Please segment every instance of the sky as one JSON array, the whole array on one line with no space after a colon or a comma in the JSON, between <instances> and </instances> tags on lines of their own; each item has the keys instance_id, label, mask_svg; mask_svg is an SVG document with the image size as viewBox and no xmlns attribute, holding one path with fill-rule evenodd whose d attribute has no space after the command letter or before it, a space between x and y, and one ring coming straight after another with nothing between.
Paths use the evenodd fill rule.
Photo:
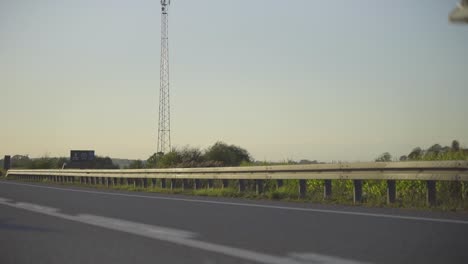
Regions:
<instances>
[{"instance_id":1,"label":"sky","mask_svg":"<svg viewBox=\"0 0 468 264\"><path fill-rule=\"evenodd\" d=\"M449 145L453 139L459 140L462 146L468 147L468 25L449 24L447 17L458 1L422 0L377 1L373 0L250 0L172 0L169 12L170 76L171 84L171 144L176 147L192 146L204 149L219 140L246 148L257 161L299 160L304 159L324 161L370 161L385 151L396 157L408 153L415 147L426 148L434 144ZM160 2L155 0L0 0L0 110L2 121L0 127L0 155L26 154L32 157L49 156L68 156L71 149L94 149L97 155L144 160L156 151L157 142L160 42Z\"/></svg>"}]
</instances>

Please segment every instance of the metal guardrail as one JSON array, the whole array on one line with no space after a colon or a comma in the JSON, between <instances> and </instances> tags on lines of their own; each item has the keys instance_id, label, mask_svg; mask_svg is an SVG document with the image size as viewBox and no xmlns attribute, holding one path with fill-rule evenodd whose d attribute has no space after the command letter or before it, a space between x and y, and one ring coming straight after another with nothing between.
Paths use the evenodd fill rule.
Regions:
<instances>
[{"instance_id":1,"label":"metal guardrail","mask_svg":"<svg viewBox=\"0 0 468 264\"><path fill-rule=\"evenodd\" d=\"M468 181L468 161L419 161L417 162L387 162L353 163L323 164L271 166L241 167L193 168L120 170L8 170L7 178L32 179L30 180L46 179L59 182L78 182L86 184L103 184L107 185L130 184L148 186L148 179L152 185L156 184L156 179L160 179L162 189L166 187L166 180L170 180L170 187L175 186L175 180L183 180L182 187L188 187L186 180L194 179L194 189L201 188L201 180L208 180L207 187L213 187L213 180L222 180L222 187L228 186L228 180L238 180L239 191L245 191L245 180L255 180L257 192L263 192L263 180L278 180L278 186L282 186L282 180L294 179L299 181L299 196L304 196L306 192L306 180L311 179L324 180L324 198L329 198L331 194L331 180L354 180L354 202L360 202L362 198L362 180L387 180L387 199L390 204L395 201L396 193L395 180L423 180L427 182L427 199L429 204L435 204L436 194L436 181Z\"/></svg>"}]
</instances>

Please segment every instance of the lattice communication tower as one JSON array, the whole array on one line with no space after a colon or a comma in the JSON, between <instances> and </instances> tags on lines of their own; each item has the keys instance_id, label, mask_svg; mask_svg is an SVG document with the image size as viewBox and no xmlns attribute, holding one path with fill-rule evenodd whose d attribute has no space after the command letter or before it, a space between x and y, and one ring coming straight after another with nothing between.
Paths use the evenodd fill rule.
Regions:
<instances>
[{"instance_id":1,"label":"lattice communication tower","mask_svg":"<svg viewBox=\"0 0 468 264\"><path fill-rule=\"evenodd\" d=\"M170 124L170 93L169 86L170 88L169 77L169 57L168 34L168 9L170 4L170 0L161 0L161 6L162 10L161 17L161 47L160 70L160 82L159 105L158 139L157 152L161 154L169 152L171 149Z\"/></svg>"}]
</instances>

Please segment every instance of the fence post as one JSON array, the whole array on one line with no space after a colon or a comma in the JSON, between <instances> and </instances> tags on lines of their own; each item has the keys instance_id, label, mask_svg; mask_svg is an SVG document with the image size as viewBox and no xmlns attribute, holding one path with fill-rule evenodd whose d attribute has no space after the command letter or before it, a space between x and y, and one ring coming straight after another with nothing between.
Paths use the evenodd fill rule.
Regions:
<instances>
[{"instance_id":1,"label":"fence post","mask_svg":"<svg viewBox=\"0 0 468 264\"><path fill-rule=\"evenodd\" d=\"M307 180L301 179L299 181L299 197L301 198L305 198L307 190L306 181Z\"/></svg>"},{"instance_id":2,"label":"fence post","mask_svg":"<svg viewBox=\"0 0 468 264\"><path fill-rule=\"evenodd\" d=\"M243 179L239 179L238 184L239 182L239 191L240 193L244 192L246 187L245 184L245 180Z\"/></svg>"},{"instance_id":3,"label":"fence post","mask_svg":"<svg viewBox=\"0 0 468 264\"><path fill-rule=\"evenodd\" d=\"M427 200L427 204L430 206L435 206L436 204L436 181L432 180L428 180L427 182L426 180L427 192L427 196L426 194Z\"/></svg>"},{"instance_id":4,"label":"fence post","mask_svg":"<svg viewBox=\"0 0 468 264\"><path fill-rule=\"evenodd\" d=\"M194 189L196 190L200 189L201 185L201 181L199 179L195 179L194 182Z\"/></svg>"},{"instance_id":5,"label":"fence post","mask_svg":"<svg viewBox=\"0 0 468 264\"><path fill-rule=\"evenodd\" d=\"M182 179L182 190L185 190L187 188L188 189L189 188L188 184L188 180L186 179Z\"/></svg>"},{"instance_id":6,"label":"fence post","mask_svg":"<svg viewBox=\"0 0 468 264\"><path fill-rule=\"evenodd\" d=\"M255 181L256 185L256 193L258 194L262 194L264 190L264 181L260 179L258 179Z\"/></svg>"},{"instance_id":7,"label":"fence post","mask_svg":"<svg viewBox=\"0 0 468 264\"><path fill-rule=\"evenodd\" d=\"M213 179L208 179L207 183L207 187L208 189L212 189L213 187Z\"/></svg>"},{"instance_id":8,"label":"fence post","mask_svg":"<svg viewBox=\"0 0 468 264\"><path fill-rule=\"evenodd\" d=\"M230 182L226 179L223 179L222 182L222 187L223 189L228 187L229 183Z\"/></svg>"},{"instance_id":9,"label":"fence post","mask_svg":"<svg viewBox=\"0 0 468 264\"><path fill-rule=\"evenodd\" d=\"M361 203L362 201L362 180L353 180L354 186L354 194L353 201L356 205L356 203Z\"/></svg>"},{"instance_id":10,"label":"fence post","mask_svg":"<svg viewBox=\"0 0 468 264\"><path fill-rule=\"evenodd\" d=\"M284 181L282 179L278 179L280 180L277 180L277 189L281 188L284 184Z\"/></svg>"},{"instance_id":11,"label":"fence post","mask_svg":"<svg viewBox=\"0 0 468 264\"><path fill-rule=\"evenodd\" d=\"M332 195L332 181L330 180L324 180L324 199L330 199Z\"/></svg>"},{"instance_id":12,"label":"fence post","mask_svg":"<svg viewBox=\"0 0 468 264\"><path fill-rule=\"evenodd\" d=\"M394 180L387 180L387 204L390 204L395 203L396 199L396 181Z\"/></svg>"}]
</instances>

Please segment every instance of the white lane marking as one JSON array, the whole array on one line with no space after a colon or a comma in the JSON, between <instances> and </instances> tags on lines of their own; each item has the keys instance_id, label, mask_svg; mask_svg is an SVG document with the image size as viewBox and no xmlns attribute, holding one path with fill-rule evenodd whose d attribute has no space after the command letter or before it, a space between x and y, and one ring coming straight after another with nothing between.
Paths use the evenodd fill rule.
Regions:
<instances>
[{"instance_id":1,"label":"white lane marking","mask_svg":"<svg viewBox=\"0 0 468 264\"><path fill-rule=\"evenodd\" d=\"M75 216L60 213L58 209L29 203L19 202L7 202L7 199L0 198L0 205L8 206L29 211L68 220L113 230L132 234L189 247L233 257L265 264L361 264L362 262L312 253L297 253L289 254L289 257L276 256L242 249L195 240L197 234L187 231L164 227L150 225L118 219L85 214L79 214Z\"/></svg>"},{"instance_id":2,"label":"white lane marking","mask_svg":"<svg viewBox=\"0 0 468 264\"><path fill-rule=\"evenodd\" d=\"M6 182L0 182L0 184L7 184L32 187L37 188L49 189L72 192L89 193L94 194L126 197L165 200L189 202L196 203L200 203L222 205L249 207L273 209L287 210L291 211L312 212L335 214L345 215L360 216L394 219L403 220L408 220L440 223L459 224L468 224L468 220L447 219L439 218L417 217L385 214L344 211L324 209L303 208L295 207L279 206L269 205L253 204L230 202L203 200L183 198L162 197L156 196L151 196L116 193L112 193L100 191L92 191L62 188L27 184Z\"/></svg>"},{"instance_id":3,"label":"white lane marking","mask_svg":"<svg viewBox=\"0 0 468 264\"><path fill-rule=\"evenodd\" d=\"M184 239L193 238L198 235L192 232L169 228L163 227L157 227L150 225L123 220L99 216L84 214L79 214L78 217L80 222L94 225L115 230L126 230L128 233L130 229L132 234L154 238L164 238L171 237Z\"/></svg>"},{"instance_id":4,"label":"white lane marking","mask_svg":"<svg viewBox=\"0 0 468 264\"><path fill-rule=\"evenodd\" d=\"M337 260L341 264L355 264L358 262L351 260L334 257L331 257L323 255L321 255L313 253L293 253L289 254L289 256L294 259L300 261L302 261L310 263L336 263Z\"/></svg>"}]
</instances>

